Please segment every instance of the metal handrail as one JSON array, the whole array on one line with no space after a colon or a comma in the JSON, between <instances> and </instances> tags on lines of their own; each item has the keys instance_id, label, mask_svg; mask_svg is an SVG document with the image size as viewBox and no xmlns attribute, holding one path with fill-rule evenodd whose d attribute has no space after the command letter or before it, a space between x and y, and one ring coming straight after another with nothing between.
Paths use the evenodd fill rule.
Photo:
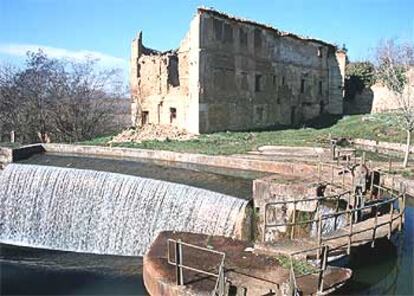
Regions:
<instances>
[{"instance_id":1,"label":"metal handrail","mask_svg":"<svg viewBox=\"0 0 414 296\"><path fill-rule=\"evenodd\" d=\"M290 253L289 255L290 263L290 274L293 283L294 291L298 291L297 282L297 278L299 278L311 275L317 273L319 274L318 279L318 289L317 294L323 294L323 283L329 255L329 250L330 252L329 246L325 245L320 246L306 249L307 250L302 250ZM293 257L303 253L306 253L310 251L314 251L315 250L322 250L322 258L319 263L319 268L315 268L311 271L297 276L294 270L293 263Z\"/></svg>"},{"instance_id":2,"label":"metal handrail","mask_svg":"<svg viewBox=\"0 0 414 296\"><path fill-rule=\"evenodd\" d=\"M311 219L303 221L293 223L293 222L282 223L278 224L268 224L266 218L266 212L265 215L265 227L267 227L292 226L309 224L317 222L321 219L324 220L333 218L336 216L344 215L347 214L361 211L368 208L376 207L393 202L403 197L400 195L396 196L396 197L368 205L346 210L341 211L333 213L322 214L321 216L316 219ZM266 204L265 208L265 212L267 209L267 205L280 204L284 204L289 202L279 202L277 203L272 203Z\"/></svg>"},{"instance_id":3,"label":"metal handrail","mask_svg":"<svg viewBox=\"0 0 414 296\"><path fill-rule=\"evenodd\" d=\"M177 285L184 285L184 281L183 276L182 269L185 269L203 274L217 278L214 290L212 291L212 295L217 296L225 296L225 286L227 280L225 276L225 260L226 254L223 252L206 248L192 244L183 242L182 240L168 239L167 242L167 259L169 264L176 266L176 279ZM217 274L208 271L185 265L183 263L181 246L184 246L195 249L212 253L218 255L222 256L219 267L219 271ZM175 262L171 260L170 251L170 243L173 243L175 247Z\"/></svg>"}]
</instances>

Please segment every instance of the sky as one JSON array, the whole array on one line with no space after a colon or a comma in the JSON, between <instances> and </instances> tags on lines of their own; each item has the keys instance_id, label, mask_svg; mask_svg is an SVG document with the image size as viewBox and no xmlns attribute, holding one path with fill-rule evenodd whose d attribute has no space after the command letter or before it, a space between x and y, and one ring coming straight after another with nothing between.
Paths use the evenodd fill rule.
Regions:
<instances>
[{"instance_id":1,"label":"sky","mask_svg":"<svg viewBox=\"0 0 414 296\"><path fill-rule=\"evenodd\" d=\"M414 0L244 0L229 0L213 1L191 0L15 0L0 0L0 62L22 64L26 51L41 48L50 56L81 59L86 55L99 58L104 66L122 68L127 74L130 51L130 43L139 30L143 30L143 45L160 50L176 49L189 28L190 21L199 6L212 7L223 12L271 25L278 29L312 37L340 45L345 44L351 61L370 59L373 55L373 49L382 39L394 39L414 42Z\"/></svg>"}]
</instances>

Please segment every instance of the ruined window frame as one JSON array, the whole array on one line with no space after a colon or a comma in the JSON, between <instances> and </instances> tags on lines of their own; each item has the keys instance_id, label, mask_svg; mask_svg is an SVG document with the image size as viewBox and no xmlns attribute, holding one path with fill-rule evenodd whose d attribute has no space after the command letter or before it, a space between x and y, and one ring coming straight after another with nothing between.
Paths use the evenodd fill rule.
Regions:
<instances>
[{"instance_id":1,"label":"ruined window frame","mask_svg":"<svg viewBox=\"0 0 414 296\"><path fill-rule=\"evenodd\" d=\"M223 24L224 24L223 20L217 19L218 18L214 18L213 21L213 32L214 40L216 41L220 41L220 43L223 39Z\"/></svg>"},{"instance_id":2,"label":"ruined window frame","mask_svg":"<svg viewBox=\"0 0 414 296\"><path fill-rule=\"evenodd\" d=\"M173 124L177 119L177 108L173 107L171 107L169 108L170 112L170 124Z\"/></svg>"},{"instance_id":3,"label":"ruined window frame","mask_svg":"<svg viewBox=\"0 0 414 296\"><path fill-rule=\"evenodd\" d=\"M141 114L141 125L145 125L150 123L149 118L149 111L147 110L143 110Z\"/></svg>"},{"instance_id":4,"label":"ruined window frame","mask_svg":"<svg viewBox=\"0 0 414 296\"><path fill-rule=\"evenodd\" d=\"M244 71L240 72L240 89L244 91L249 91L250 87L249 86L249 76L248 72ZM247 83L244 83L245 82Z\"/></svg>"},{"instance_id":5,"label":"ruined window frame","mask_svg":"<svg viewBox=\"0 0 414 296\"><path fill-rule=\"evenodd\" d=\"M248 32L245 28L241 27L239 27L239 42L240 48L247 49L248 47Z\"/></svg>"},{"instance_id":6,"label":"ruined window frame","mask_svg":"<svg viewBox=\"0 0 414 296\"><path fill-rule=\"evenodd\" d=\"M302 78L301 81L300 88L300 92L301 94L305 93L305 79Z\"/></svg>"},{"instance_id":7,"label":"ruined window frame","mask_svg":"<svg viewBox=\"0 0 414 296\"><path fill-rule=\"evenodd\" d=\"M234 40L234 31L232 26L230 23L226 23L226 21L223 25L222 35L223 43L232 44Z\"/></svg>"},{"instance_id":8,"label":"ruined window frame","mask_svg":"<svg viewBox=\"0 0 414 296\"><path fill-rule=\"evenodd\" d=\"M262 80L263 76L262 74L257 74L259 73L255 74L255 92L261 92L263 87L263 85L261 84L263 84Z\"/></svg>"},{"instance_id":9,"label":"ruined window frame","mask_svg":"<svg viewBox=\"0 0 414 296\"><path fill-rule=\"evenodd\" d=\"M263 123L265 121L264 110L265 109L264 106L260 105L259 106L255 106L254 109L255 114L254 115L255 123Z\"/></svg>"},{"instance_id":10,"label":"ruined window frame","mask_svg":"<svg viewBox=\"0 0 414 296\"><path fill-rule=\"evenodd\" d=\"M254 49L260 51L262 48L262 44L263 40L262 35L262 31L259 29L255 29L253 34L254 38Z\"/></svg>"}]
</instances>

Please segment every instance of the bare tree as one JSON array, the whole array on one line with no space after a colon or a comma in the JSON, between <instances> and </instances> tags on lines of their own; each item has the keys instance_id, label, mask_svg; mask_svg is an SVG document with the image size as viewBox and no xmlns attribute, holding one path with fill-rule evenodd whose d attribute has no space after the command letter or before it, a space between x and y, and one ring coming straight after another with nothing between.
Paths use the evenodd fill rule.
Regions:
<instances>
[{"instance_id":1,"label":"bare tree","mask_svg":"<svg viewBox=\"0 0 414 296\"><path fill-rule=\"evenodd\" d=\"M406 132L406 149L404 158L403 167L407 167L411 142L411 135L414 130L414 84L414 45L408 43L398 44L391 40L380 43L376 52L377 68L377 78L391 91L393 95L390 99L392 104L391 110L392 118L399 127Z\"/></svg>"},{"instance_id":2,"label":"bare tree","mask_svg":"<svg viewBox=\"0 0 414 296\"><path fill-rule=\"evenodd\" d=\"M20 142L25 143L40 141L46 141L50 136L54 141L65 142L74 142L92 138L112 129L113 117L113 104L116 99L120 99L123 84L121 79L119 70L100 70L96 60L86 58L83 62L52 59L48 58L40 49L38 52L28 52L25 68L21 70L10 66L0 66L0 126L3 133L8 133L14 130Z\"/></svg>"}]
</instances>

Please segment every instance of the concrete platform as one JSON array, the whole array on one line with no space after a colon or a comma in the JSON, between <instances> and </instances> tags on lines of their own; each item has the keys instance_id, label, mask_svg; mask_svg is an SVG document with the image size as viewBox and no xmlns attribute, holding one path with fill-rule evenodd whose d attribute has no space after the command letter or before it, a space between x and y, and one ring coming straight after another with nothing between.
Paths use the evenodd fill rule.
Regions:
<instances>
[{"instance_id":1,"label":"concrete platform","mask_svg":"<svg viewBox=\"0 0 414 296\"><path fill-rule=\"evenodd\" d=\"M229 286L229 295L287 295L289 288L289 270L283 267L275 257L253 252L251 243L218 236L213 237L199 234L187 233L162 232L153 243L148 252L144 257L143 273L145 286L150 295L211 295L216 282L216 277L204 275L188 270L184 271L184 286L176 286L176 267L168 263L167 239L180 239L184 242L225 252L226 256L225 263L226 274ZM217 273L221 257L212 253L193 249L183 246L183 264L199 269ZM324 290L328 291L340 286L350 279L352 272L347 268L329 267L324 278ZM317 290L318 275L314 274L297 278L297 285L304 295L315 295ZM170 246L171 255L174 259L174 252Z\"/></svg>"}]
</instances>

